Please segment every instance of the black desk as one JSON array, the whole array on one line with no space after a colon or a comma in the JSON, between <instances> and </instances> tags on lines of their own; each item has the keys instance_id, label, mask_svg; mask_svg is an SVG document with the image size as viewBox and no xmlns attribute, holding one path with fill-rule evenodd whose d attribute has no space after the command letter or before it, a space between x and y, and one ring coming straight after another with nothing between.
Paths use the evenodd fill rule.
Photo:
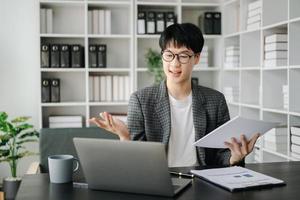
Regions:
<instances>
[{"instance_id":1,"label":"black desk","mask_svg":"<svg viewBox=\"0 0 300 200\"><path fill-rule=\"evenodd\" d=\"M270 200L287 200L300 199L300 162L286 162L282 163L250 164L245 167L283 180L288 184L285 186L278 187L256 190L244 191L232 193L211 184L198 178L194 178L193 183L181 193L173 199L192 200L196 199L205 200L207 199L212 200L227 199L233 200L237 199ZM52 199L59 200L76 199L81 200L88 199L129 200L142 200L171 199L162 197L130 194L114 192L94 191L86 189L74 188L73 189L72 184L67 184L57 185L49 183L49 178L47 174L40 174L36 175L25 175L22 182L16 199L21 200L45 200Z\"/></svg>"}]
</instances>

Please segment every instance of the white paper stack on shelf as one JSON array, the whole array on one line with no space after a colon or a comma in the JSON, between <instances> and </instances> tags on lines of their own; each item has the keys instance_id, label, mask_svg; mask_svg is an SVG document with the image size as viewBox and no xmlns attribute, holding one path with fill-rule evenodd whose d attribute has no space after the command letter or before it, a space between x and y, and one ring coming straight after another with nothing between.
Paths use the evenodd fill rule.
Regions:
<instances>
[{"instance_id":1,"label":"white paper stack on shelf","mask_svg":"<svg viewBox=\"0 0 300 200\"><path fill-rule=\"evenodd\" d=\"M49 119L49 128L78 128L82 127L82 122L83 120L82 116L50 116Z\"/></svg>"},{"instance_id":2,"label":"white paper stack on shelf","mask_svg":"<svg viewBox=\"0 0 300 200\"><path fill-rule=\"evenodd\" d=\"M225 59L224 68L235 68L239 67L240 59L239 61L240 55L240 51L238 46L228 46L227 48L226 46L225 53Z\"/></svg>"},{"instance_id":3,"label":"white paper stack on shelf","mask_svg":"<svg viewBox=\"0 0 300 200\"><path fill-rule=\"evenodd\" d=\"M264 138L264 147L269 150L278 152L286 154L287 152L287 127L276 127L278 128L274 128L269 131L263 136Z\"/></svg>"},{"instance_id":4,"label":"white paper stack on shelf","mask_svg":"<svg viewBox=\"0 0 300 200\"><path fill-rule=\"evenodd\" d=\"M209 55L208 50L208 46L203 46L202 53L201 51L200 59L199 63L194 67L197 68L201 68L210 66L208 64L208 59Z\"/></svg>"},{"instance_id":5,"label":"white paper stack on shelf","mask_svg":"<svg viewBox=\"0 0 300 200\"><path fill-rule=\"evenodd\" d=\"M111 34L111 10L95 9L93 10L89 10L88 13L88 33L91 34Z\"/></svg>"},{"instance_id":6,"label":"white paper stack on shelf","mask_svg":"<svg viewBox=\"0 0 300 200\"><path fill-rule=\"evenodd\" d=\"M282 86L283 98L283 105L284 109L288 109L288 105L289 103L288 100L289 102L288 95L288 85L284 85Z\"/></svg>"},{"instance_id":7,"label":"white paper stack on shelf","mask_svg":"<svg viewBox=\"0 0 300 200\"><path fill-rule=\"evenodd\" d=\"M89 100L92 102L117 102L128 101L130 96L130 85L129 76L113 75L99 76L101 75L96 75L94 76L90 76L89 79Z\"/></svg>"},{"instance_id":8,"label":"white paper stack on shelf","mask_svg":"<svg viewBox=\"0 0 300 200\"><path fill-rule=\"evenodd\" d=\"M294 126L292 127L291 128L291 157L295 158L300 160L300 127L296 127Z\"/></svg>"},{"instance_id":9,"label":"white paper stack on shelf","mask_svg":"<svg viewBox=\"0 0 300 200\"><path fill-rule=\"evenodd\" d=\"M248 4L248 11L247 26L247 30L252 30L259 29L261 27L262 9L262 2L263 1L259 0Z\"/></svg>"},{"instance_id":10,"label":"white paper stack on shelf","mask_svg":"<svg viewBox=\"0 0 300 200\"><path fill-rule=\"evenodd\" d=\"M223 93L227 102L231 102L238 101L239 95L239 89L236 87L224 87L223 89Z\"/></svg>"},{"instance_id":11,"label":"white paper stack on shelf","mask_svg":"<svg viewBox=\"0 0 300 200\"><path fill-rule=\"evenodd\" d=\"M287 34L271 34L273 35L266 36L265 39L265 57L264 66L266 67L270 67L283 66L287 65L287 57L288 51L287 53L288 48L287 39Z\"/></svg>"},{"instance_id":12,"label":"white paper stack on shelf","mask_svg":"<svg viewBox=\"0 0 300 200\"><path fill-rule=\"evenodd\" d=\"M46 33L50 34L48 33L53 33L53 11L54 10L50 9L41 8L40 11L40 33Z\"/></svg>"}]
</instances>

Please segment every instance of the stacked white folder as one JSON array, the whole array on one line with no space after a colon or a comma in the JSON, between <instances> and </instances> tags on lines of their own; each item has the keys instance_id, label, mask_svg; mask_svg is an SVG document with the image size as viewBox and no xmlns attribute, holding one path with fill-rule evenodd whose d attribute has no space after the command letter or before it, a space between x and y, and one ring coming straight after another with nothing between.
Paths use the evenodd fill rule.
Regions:
<instances>
[{"instance_id":1,"label":"stacked white folder","mask_svg":"<svg viewBox=\"0 0 300 200\"><path fill-rule=\"evenodd\" d=\"M49 119L49 128L81 128L82 126L83 119L82 116L50 116Z\"/></svg>"},{"instance_id":2,"label":"stacked white folder","mask_svg":"<svg viewBox=\"0 0 300 200\"><path fill-rule=\"evenodd\" d=\"M223 89L223 93L227 102L231 102L238 101L239 95L239 89L236 87L224 87Z\"/></svg>"},{"instance_id":3,"label":"stacked white folder","mask_svg":"<svg viewBox=\"0 0 300 200\"><path fill-rule=\"evenodd\" d=\"M286 154L287 150L287 127L276 127L278 128L274 128L267 132L264 136L264 147L269 150L278 152Z\"/></svg>"},{"instance_id":4,"label":"stacked white folder","mask_svg":"<svg viewBox=\"0 0 300 200\"><path fill-rule=\"evenodd\" d=\"M40 33L46 33L50 34L48 33L53 33L53 10L51 9L41 8L40 11Z\"/></svg>"},{"instance_id":5,"label":"stacked white folder","mask_svg":"<svg viewBox=\"0 0 300 200\"><path fill-rule=\"evenodd\" d=\"M92 102L117 102L128 101L130 96L130 83L129 76L119 75L107 75L103 76L97 75L93 75L95 76L89 76L89 100Z\"/></svg>"},{"instance_id":6,"label":"stacked white folder","mask_svg":"<svg viewBox=\"0 0 300 200\"><path fill-rule=\"evenodd\" d=\"M224 68L235 68L239 67L240 63L240 51L239 46L229 46L225 48L225 59Z\"/></svg>"},{"instance_id":7,"label":"stacked white folder","mask_svg":"<svg viewBox=\"0 0 300 200\"><path fill-rule=\"evenodd\" d=\"M265 41L264 54L265 54L264 59L264 66L266 67L270 67L283 66L287 65L288 47L287 39L287 34L273 34L265 37Z\"/></svg>"},{"instance_id":8,"label":"stacked white folder","mask_svg":"<svg viewBox=\"0 0 300 200\"><path fill-rule=\"evenodd\" d=\"M284 109L288 109L288 104L289 106L288 100L289 102L288 93L288 85L284 85L282 86L283 100L283 105Z\"/></svg>"},{"instance_id":9,"label":"stacked white folder","mask_svg":"<svg viewBox=\"0 0 300 200\"><path fill-rule=\"evenodd\" d=\"M209 55L208 50L208 46L203 46L202 52L201 52L199 64L196 66L202 68L204 67L208 67L209 66L208 63L208 59Z\"/></svg>"},{"instance_id":10,"label":"stacked white folder","mask_svg":"<svg viewBox=\"0 0 300 200\"><path fill-rule=\"evenodd\" d=\"M292 127L291 128L291 157L295 158L300 160L300 127L296 127L294 126Z\"/></svg>"},{"instance_id":11,"label":"stacked white folder","mask_svg":"<svg viewBox=\"0 0 300 200\"><path fill-rule=\"evenodd\" d=\"M247 26L247 30L252 30L259 29L261 27L262 11L262 2L263 1L259 0L248 4L248 11Z\"/></svg>"},{"instance_id":12,"label":"stacked white folder","mask_svg":"<svg viewBox=\"0 0 300 200\"><path fill-rule=\"evenodd\" d=\"M88 33L91 34L111 34L111 10L95 9L93 10L89 10L88 13Z\"/></svg>"}]
</instances>

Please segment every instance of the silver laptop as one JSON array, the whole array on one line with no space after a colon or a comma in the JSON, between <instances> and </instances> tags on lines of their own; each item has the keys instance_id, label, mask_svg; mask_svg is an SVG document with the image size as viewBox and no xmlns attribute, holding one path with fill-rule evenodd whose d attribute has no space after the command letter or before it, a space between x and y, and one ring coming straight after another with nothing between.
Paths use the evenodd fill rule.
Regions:
<instances>
[{"instance_id":1,"label":"silver laptop","mask_svg":"<svg viewBox=\"0 0 300 200\"><path fill-rule=\"evenodd\" d=\"M100 139L74 138L73 140L88 186L90 189L114 191L136 193L166 196L173 196L179 192L192 182L190 179L171 178L169 173L165 150L165 146L160 143L149 142L127 141Z\"/></svg>"}]
</instances>

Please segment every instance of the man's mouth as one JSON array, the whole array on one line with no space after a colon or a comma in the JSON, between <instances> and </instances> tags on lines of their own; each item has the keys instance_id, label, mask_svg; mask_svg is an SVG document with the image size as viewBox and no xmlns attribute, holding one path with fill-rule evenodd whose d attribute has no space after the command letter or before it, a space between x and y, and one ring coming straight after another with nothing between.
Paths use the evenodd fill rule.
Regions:
<instances>
[{"instance_id":1,"label":"man's mouth","mask_svg":"<svg viewBox=\"0 0 300 200\"><path fill-rule=\"evenodd\" d=\"M179 76L181 73L181 71L173 71L169 70L169 73L173 74L171 75Z\"/></svg>"}]
</instances>

